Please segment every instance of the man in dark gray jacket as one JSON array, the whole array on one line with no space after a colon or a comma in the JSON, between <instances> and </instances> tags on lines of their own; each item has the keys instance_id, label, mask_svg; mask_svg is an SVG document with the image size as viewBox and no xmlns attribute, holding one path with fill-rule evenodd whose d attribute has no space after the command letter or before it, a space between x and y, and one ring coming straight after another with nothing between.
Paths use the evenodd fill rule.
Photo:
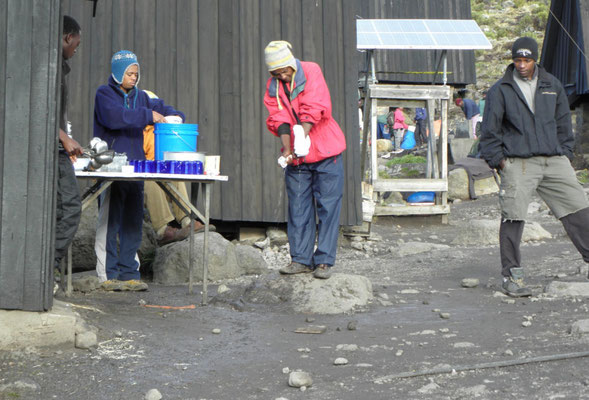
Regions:
<instances>
[{"instance_id":1,"label":"man in dark gray jacket","mask_svg":"<svg viewBox=\"0 0 589 400\"><path fill-rule=\"evenodd\" d=\"M523 271L521 264L520 244L528 206L534 191L544 200L553 213L562 223L567 233L585 261L589 263L589 203L570 163L573 156L574 137L572 131L569 104L564 90L559 80L536 64L538 57L538 47L534 38L522 37L515 41L512 48L513 63L509 65L503 78L496 82L487 94L480 146L482 156L492 168L496 168L502 177L499 196L502 216L499 235L503 282L502 287L506 294L515 297L531 296L531 290L523 285Z\"/></svg>"}]
</instances>

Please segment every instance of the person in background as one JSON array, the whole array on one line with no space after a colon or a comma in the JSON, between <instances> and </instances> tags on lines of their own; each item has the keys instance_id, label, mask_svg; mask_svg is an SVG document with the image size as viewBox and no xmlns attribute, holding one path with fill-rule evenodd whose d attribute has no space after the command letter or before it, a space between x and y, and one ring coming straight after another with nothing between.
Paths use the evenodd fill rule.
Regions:
<instances>
[{"instance_id":1,"label":"person in background","mask_svg":"<svg viewBox=\"0 0 589 400\"><path fill-rule=\"evenodd\" d=\"M184 211L173 201L170 208L170 202L166 194L155 181L144 181L145 204L151 219L152 225L157 235L157 239L160 246L185 239L190 235L190 224L191 220L188 214ZM154 131L154 125L147 125L143 132L143 146L146 160L154 160L155 156ZM184 198L188 198L187 188L185 182L171 182L183 196ZM194 232L199 232L204 230L204 226L200 221L194 220ZM157 95L149 90L143 90L151 99L158 99ZM210 230L214 231L215 227L210 224ZM183 205L185 209L189 209L187 205Z\"/></svg>"},{"instance_id":2,"label":"person in background","mask_svg":"<svg viewBox=\"0 0 589 400\"><path fill-rule=\"evenodd\" d=\"M482 98L479 100L478 105L480 112L481 121L483 120L484 116L484 111L486 100L486 96L487 92L485 89L481 94Z\"/></svg>"},{"instance_id":3,"label":"person in background","mask_svg":"<svg viewBox=\"0 0 589 400\"><path fill-rule=\"evenodd\" d=\"M387 115L387 122L393 134L393 142L394 150L401 150L401 146L404 136L405 130L409 127L405 122L405 118L402 107L398 107L392 111Z\"/></svg>"},{"instance_id":4,"label":"person in background","mask_svg":"<svg viewBox=\"0 0 589 400\"><path fill-rule=\"evenodd\" d=\"M78 142L69 135L67 111L68 101L67 74L71 71L67 61L74 56L81 41L81 29L78 23L70 16L64 16L63 23L62 45L61 94L58 154L58 170L56 208L54 270L59 268L60 263L67 251L77 231L81 216L81 198L72 162L76 160L76 157L82 155L82 148Z\"/></svg>"},{"instance_id":5,"label":"person in background","mask_svg":"<svg viewBox=\"0 0 589 400\"><path fill-rule=\"evenodd\" d=\"M427 115L426 113L426 109L422 107L418 107L415 111L415 115L414 120L415 124L415 136L416 144L418 147L426 143L427 143L427 134L426 119Z\"/></svg>"},{"instance_id":6,"label":"person in background","mask_svg":"<svg viewBox=\"0 0 589 400\"><path fill-rule=\"evenodd\" d=\"M477 125L481 120L480 111L478 106L473 100L465 98L457 98L454 103L461 108L464 113L466 118L469 122L469 135L471 139L477 139Z\"/></svg>"},{"instance_id":7,"label":"person in background","mask_svg":"<svg viewBox=\"0 0 589 400\"><path fill-rule=\"evenodd\" d=\"M288 200L288 225L287 230L292 262L279 271L283 274L313 273L315 278L326 279L330 277L336 256L340 214L343 194L344 176L342 153L346 148L345 136L333 117L330 94L321 69L316 63L300 61L292 56L290 43L283 41L271 41L265 49L265 60L270 76L267 82L264 103L269 113L266 122L269 131L280 138L283 147L279 163L285 170L285 181ZM317 228L316 217L319 222Z\"/></svg>"},{"instance_id":8,"label":"person in background","mask_svg":"<svg viewBox=\"0 0 589 400\"><path fill-rule=\"evenodd\" d=\"M571 164L574 142L568 98L560 81L536 63L538 56L538 45L532 37L521 37L515 41L512 47L513 63L508 66L503 77L492 86L487 95L486 114L482 124L482 133L480 143L481 154L491 168L496 168L501 176L499 199L501 208L501 222L499 236L503 283L502 287L505 293L513 297L531 296L532 292L523 283L524 272L521 263L520 245L529 203L533 194L537 193L546 203L555 217L561 221L565 230L585 262L589 262L589 202Z\"/></svg>"},{"instance_id":9,"label":"person in background","mask_svg":"<svg viewBox=\"0 0 589 400\"><path fill-rule=\"evenodd\" d=\"M105 140L110 148L120 153L126 153L129 159L144 160L145 156L143 145L143 130L147 124L166 123L165 116L177 115L184 121L184 114L167 105L160 99L150 99L148 95L137 87L140 77L139 65L136 55L129 51L123 50L114 54L111 60L111 75L108 80L108 84L100 86L96 93L94 115L94 136ZM99 201L99 213L95 244L95 250L97 258L97 273L105 290L147 290L147 284L140 281L138 250L142 239L144 188L143 181L115 181L101 195Z\"/></svg>"}]
</instances>

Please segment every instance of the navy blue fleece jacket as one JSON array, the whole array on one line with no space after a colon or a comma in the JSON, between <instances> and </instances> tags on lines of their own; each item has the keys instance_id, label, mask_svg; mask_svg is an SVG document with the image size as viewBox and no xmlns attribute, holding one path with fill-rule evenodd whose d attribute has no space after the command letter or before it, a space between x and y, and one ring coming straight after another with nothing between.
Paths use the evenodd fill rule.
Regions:
<instances>
[{"instance_id":1,"label":"navy blue fleece jacket","mask_svg":"<svg viewBox=\"0 0 589 400\"><path fill-rule=\"evenodd\" d=\"M103 85L99 87L96 93L94 111L94 136L104 140L108 143L109 147L119 153L126 153L128 158L141 160L145 159L143 147L143 130L145 126L153 124L153 110L165 116L178 115L185 121L185 114L167 105L160 99L152 99L142 90L134 88L127 93L123 92L113 78L109 77L108 85Z\"/></svg>"}]
</instances>

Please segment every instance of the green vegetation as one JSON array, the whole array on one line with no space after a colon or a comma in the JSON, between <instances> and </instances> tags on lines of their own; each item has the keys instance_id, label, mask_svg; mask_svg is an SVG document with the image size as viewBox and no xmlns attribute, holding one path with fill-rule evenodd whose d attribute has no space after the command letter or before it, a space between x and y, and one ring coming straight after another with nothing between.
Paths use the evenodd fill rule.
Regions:
<instances>
[{"instance_id":1,"label":"green vegetation","mask_svg":"<svg viewBox=\"0 0 589 400\"><path fill-rule=\"evenodd\" d=\"M391 167L392 165L405 164L415 164L426 163L427 161L425 157L420 156L416 156L412 154L407 154L407 155L397 158L395 158L391 160L386 163L387 167Z\"/></svg>"},{"instance_id":2,"label":"green vegetation","mask_svg":"<svg viewBox=\"0 0 589 400\"><path fill-rule=\"evenodd\" d=\"M401 174L402 172L403 176L402 178L417 178L422 173L418 170L411 169L409 168L405 167L401 169Z\"/></svg>"},{"instance_id":3,"label":"green vegetation","mask_svg":"<svg viewBox=\"0 0 589 400\"><path fill-rule=\"evenodd\" d=\"M379 171L379 173L378 174L380 179L391 179L391 176L385 171Z\"/></svg>"},{"instance_id":4,"label":"green vegetation","mask_svg":"<svg viewBox=\"0 0 589 400\"><path fill-rule=\"evenodd\" d=\"M577 178L580 184L584 185L588 183L589 183L589 171L586 169L582 170L577 172Z\"/></svg>"}]
</instances>

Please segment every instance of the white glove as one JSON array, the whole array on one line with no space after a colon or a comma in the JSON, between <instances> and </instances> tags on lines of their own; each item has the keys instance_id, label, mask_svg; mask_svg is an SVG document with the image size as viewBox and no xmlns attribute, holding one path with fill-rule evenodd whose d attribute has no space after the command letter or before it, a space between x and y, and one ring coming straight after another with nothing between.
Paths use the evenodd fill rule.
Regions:
<instances>
[{"instance_id":1,"label":"white glove","mask_svg":"<svg viewBox=\"0 0 589 400\"><path fill-rule=\"evenodd\" d=\"M300 125L297 124L293 126L294 138L294 152L297 157L303 157L308 155L310 149L311 143L310 136L305 137L304 128Z\"/></svg>"},{"instance_id":2,"label":"white glove","mask_svg":"<svg viewBox=\"0 0 589 400\"><path fill-rule=\"evenodd\" d=\"M165 118L166 123L178 124L182 124L183 122L181 117L176 115L168 115L170 116L165 116L164 120Z\"/></svg>"},{"instance_id":3,"label":"white glove","mask_svg":"<svg viewBox=\"0 0 589 400\"><path fill-rule=\"evenodd\" d=\"M287 167L289 161L292 160L292 155L290 155L287 157L285 157L281 155L278 159L278 163L283 169Z\"/></svg>"}]
</instances>

